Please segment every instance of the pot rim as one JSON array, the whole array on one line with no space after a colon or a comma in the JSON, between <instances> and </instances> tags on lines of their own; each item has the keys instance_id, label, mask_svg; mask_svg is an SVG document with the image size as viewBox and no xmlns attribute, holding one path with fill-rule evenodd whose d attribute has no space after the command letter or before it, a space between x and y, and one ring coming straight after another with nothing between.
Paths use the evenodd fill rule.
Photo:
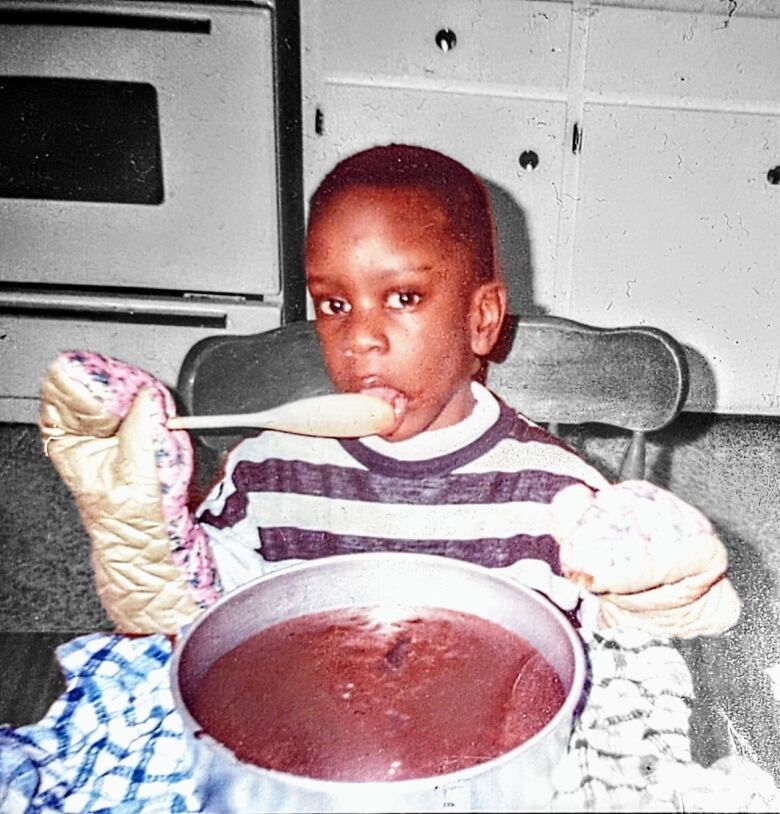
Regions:
<instances>
[{"instance_id":1,"label":"pot rim","mask_svg":"<svg viewBox=\"0 0 780 814\"><path fill-rule=\"evenodd\" d=\"M484 772L515 760L522 753L530 750L568 717L573 717L585 691L586 665L585 644L570 621L550 599L540 592L523 584L504 573L499 574L493 569L466 561L436 555L411 552L359 552L331 555L291 565L253 579L222 597L183 629L185 634L177 637L169 670L170 686L175 708L181 719L186 733L230 763L261 778L269 778L304 790L324 792L364 789L368 784L380 790L414 793L415 789L428 789L432 785L451 786L463 783ZM574 664L571 686L562 705L546 725L527 740L512 749L494 757L468 767L447 773L397 780L335 780L311 777L264 767L241 760L226 746L205 732L183 700L178 681L179 666L184 650L198 628L225 605L261 585L283 577L293 571L313 571L331 566L336 562L352 562L358 557L376 560L403 557L419 562L423 560L472 572L476 575L498 581L516 590L545 609L560 626L571 648Z\"/></svg>"}]
</instances>

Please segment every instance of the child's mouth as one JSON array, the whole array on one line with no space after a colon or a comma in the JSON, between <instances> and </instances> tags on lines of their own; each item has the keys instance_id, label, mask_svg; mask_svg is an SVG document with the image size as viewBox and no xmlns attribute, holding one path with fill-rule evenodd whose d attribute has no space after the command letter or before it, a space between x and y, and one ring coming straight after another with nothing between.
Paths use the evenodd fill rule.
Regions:
<instances>
[{"instance_id":1,"label":"child's mouth","mask_svg":"<svg viewBox=\"0 0 780 814\"><path fill-rule=\"evenodd\" d=\"M379 398L391 405L395 414L396 420L393 426L381 435L392 435L398 428L403 420L407 407L407 397L401 391L383 384L371 384L360 387L360 393Z\"/></svg>"}]
</instances>

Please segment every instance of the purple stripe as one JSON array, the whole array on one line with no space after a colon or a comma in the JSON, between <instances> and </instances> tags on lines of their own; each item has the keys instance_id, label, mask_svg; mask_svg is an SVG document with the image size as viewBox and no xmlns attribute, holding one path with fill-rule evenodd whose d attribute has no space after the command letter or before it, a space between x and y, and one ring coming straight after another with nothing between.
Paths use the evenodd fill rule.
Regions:
<instances>
[{"instance_id":1,"label":"purple stripe","mask_svg":"<svg viewBox=\"0 0 780 814\"><path fill-rule=\"evenodd\" d=\"M323 532L313 532L291 528L272 528L260 530L262 545L260 552L266 561L280 561L293 558L307 560L327 556L361 552L391 551L424 553L451 557L488 567L503 567L522 559L531 558L543 560L549 564L554 573L561 575L558 543L550 536L519 535L505 539L491 538L467 540L428 540L388 539L330 534Z\"/></svg>"},{"instance_id":2,"label":"purple stripe","mask_svg":"<svg viewBox=\"0 0 780 814\"><path fill-rule=\"evenodd\" d=\"M527 501L547 504L562 488L581 482L578 478L537 470L526 470L518 473L492 472L464 475L427 476L414 479L399 478L350 468L271 459L259 462L242 462L234 469L233 478L236 491L227 501L218 525L210 514L203 519L218 527L233 525L245 516L247 504L246 493L258 492L325 497L336 500L362 501L385 504L424 505L495 504Z\"/></svg>"},{"instance_id":3,"label":"purple stripe","mask_svg":"<svg viewBox=\"0 0 780 814\"><path fill-rule=\"evenodd\" d=\"M198 520L215 528L222 529L234 526L239 522L246 517L246 513L248 502L248 495L241 492L236 492L229 497L224 504L223 511L218 515L213 514L209 509L198 515Z\"/></svg>"},{"instance_id":4,"label":"purple stripe","mask_svg":"<svg viewBox=\"0 0 780 814\"><path fill-rule=\"evenodd\" d=\"M443 475L467 465L482 456L504 439L509 439L521 442L535 442L544 443L570 450L569 446L559 439L540 428L530 424L505 404L499 401L500 407L499 418L482 436L467 446L448 454L435 458L416 461L405 461L385 456L367 447L359 439L345 439L340 442L349 454L370 470L393 477L412 478Z\"/></svg>"},{"instance_id":5,"label":"purple stripe","mask_svg":"<svg viewBox=\"0 0 780 814\"><path fill-rule=\"evenodd\" d=\"M203 521L219 529L234 526L246 517L249 492L319 496L335 499L410 505L499 504L513 502L549 503L560 490L575 483L581 483L580 479L539 470L527 470L516 473L490 472L467 475L451 475L452 471L471 462L506 438L519 443L518 458L522 453L522 443L532 441L568 448L565 444L539 428L532 426L502 404L499 419L480 439L455 453L424 461L400 461L380 455L358 441L342 441L346 450L369 470L273 459L258 462L242 461L234 469L232 478L236 491L227 499L220 516L207 511L200 516Z\"/></svg>"}]
</instances>

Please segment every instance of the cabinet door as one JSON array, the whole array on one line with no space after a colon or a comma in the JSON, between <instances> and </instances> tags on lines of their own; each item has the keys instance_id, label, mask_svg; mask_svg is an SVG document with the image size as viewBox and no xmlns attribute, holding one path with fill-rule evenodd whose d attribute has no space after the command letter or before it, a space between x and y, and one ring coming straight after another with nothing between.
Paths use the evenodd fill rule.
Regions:
<instances>
[{"instance_id":1,"label":"cabinet door","mask_svg":"<svg viewBox=\"0 0 780 814\"><path fill-rule=\"evenodd\" d=\"M715 404L698 406L736 413L780 413L780 374L777 318L780 311L780 241L780 117L711 111L606 106L594 104L586 106L573 272L570 285L571 313L575 318L602 324L648 323L664 328L704 357L714 378Z\"/></svg>"},{"instance_id":2,"label":"cabinet door","mask_svg":"<svg viewBox=\"0 0 780 814\"><path fill-rule=\"evenodd\" d=\"M780 414L779 310L780 222L780 10L772 3L690 3L677 0L641 4L602 0L588 18L588 38L583 83L583 131L573 263L560 287L571 317L605 324L650 323L666 329L694 351L693 408L738 413Z\"/></svg>"},{"instance_id":3,"label":"cabinet door","mask_svg":"<svg viewBox=\"0 0 780 814\"><path fill-rule=\"evenodd\" d=\"M514 310L528 311L540 307L552 308L562 175L562 144L565 128L565 103L558 102L452 93L357 86L330 85L321 94L321 135L308 137L305 168L307 192L311 194L327 171L348 154L370 146L391 143L412 143L442 151L468 166L486 181L495 205L501 258Z\"/></svg>"},{"instance_id":4,"label":"cabinet door","mask_svg":"<svg viewBox=\"0 0 780 814\"><path fill-rule=\"evenodd\" d=\"M4 282L68 286L123 287L265 295L280 292L272 9L238 4L228 7L194 4L177 9L164 3L90 3L86 9L66 9L67 3L13 4L0 0L0 266Z\"/></svg>"},{"instance_id":5,"label":"cabinet door","mask_svg":"<svg viewBox=\"0 0 780 814\"><path fill-rule=\"evenodd\" d=\"M780 7L775 0L741 0L738 4L729 0L632 0L599 0L589 12L586 72L584 78L586 94L589 98L612 99L618 103L673 103L688 107L741 110L747 107L776 109L780 103Z\"/></svg>"},{"instance_id":6,"label":"cabinet door","mask_svg":"<svg viewBox=\"0 0 780 814\"><path fill-rule=\"evenodd\" d=\"M400 0L307 0L301 7L305 185L309 196L328 169L351 152L380 143L405 142L435 148L463 162L486 180L491 191L497 215L500 253L514 310L551 309L554 298L560 199L566 195L562 185L572 3L552 0Z\"/></svg>"}]
</instances>

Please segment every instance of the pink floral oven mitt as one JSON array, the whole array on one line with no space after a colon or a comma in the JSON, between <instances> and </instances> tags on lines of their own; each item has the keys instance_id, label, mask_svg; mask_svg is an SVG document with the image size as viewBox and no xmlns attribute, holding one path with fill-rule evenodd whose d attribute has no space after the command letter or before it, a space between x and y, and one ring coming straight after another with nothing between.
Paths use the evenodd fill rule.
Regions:
<instances>
[{"instance_id":1,"label":"pink floral oven mitt","mask_svg":"<svg viewBox=\"0 0 780 814\"><path fill-rule=\"evenodd\" d=\"M596 595L599 601L599 622L602 627L632 627L666 638L688 638L725 632L738 622L741 604L727 574L727 551L703 514L671 493L645 481L628 481L609 486L596 493L582 485L571 486L557 495L552 504L553 521L561 548L561 562L565 577Z\"/></svg>"},{"instance_id":2,"label":"pink floral oven mitt","mask_svg":"<svg viewBox=\"0 0 780 814\"><path fill-rule=\"evenodd\" d=\"M90 539L97 591L104 608L120 633L174 633L220 595L218 578L205 533L192 519L187 506L187 494L193 466L192 446L187 432L167 430L165 420L176 412L173 399L167 388L148 373L109 357L89 352L67 352L60 354L48 370L41 392L40 427L46 453L71 491Z\"/></svg>"}]
</instances>

